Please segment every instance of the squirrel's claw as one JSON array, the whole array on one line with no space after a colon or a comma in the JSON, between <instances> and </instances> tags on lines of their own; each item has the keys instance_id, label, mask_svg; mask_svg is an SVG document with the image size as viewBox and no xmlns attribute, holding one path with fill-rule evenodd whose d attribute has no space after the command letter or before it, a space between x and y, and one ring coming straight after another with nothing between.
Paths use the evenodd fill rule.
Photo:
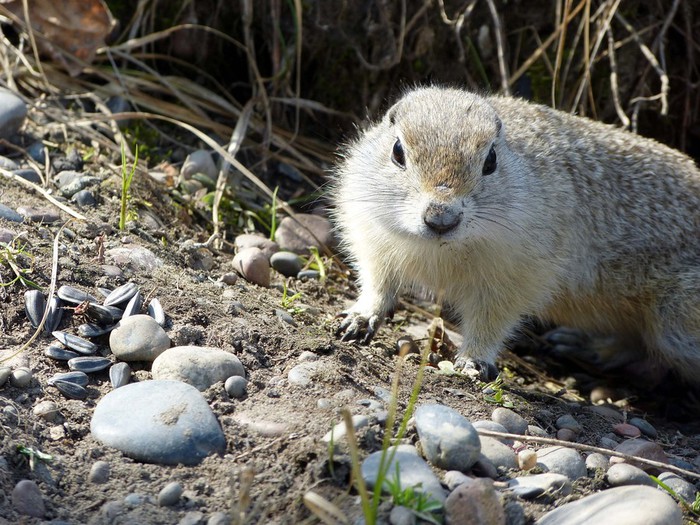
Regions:
<instances>
[{"instance_id":1,"label":"squirrel's claw","mask_svg":"<svg viewBox=\"0 0 700 525\"><path fill-rule=\"evenodd\" d=\"M455 368L461 369L463 373L474 379L477 379L486 382L490 382L496 379L499 372L497 367L494 363L468 358L458 358L455 363Z\"/></svg>"},{"instance_id":2,"label":"squirrel's claw","mask_svg":"<svg viewBox=\"0 0 700 525\"><path fill-rule=\"evenodd\" d=\"M345 317L336 331L336 336L342 334L341 341L356 341L364 345L368 344L374 336L380 324L381 320L378 315L371 315L369 318L355 312L348 311L344 311L339 314L339 317Z\"/></svg>"}]
</instances>

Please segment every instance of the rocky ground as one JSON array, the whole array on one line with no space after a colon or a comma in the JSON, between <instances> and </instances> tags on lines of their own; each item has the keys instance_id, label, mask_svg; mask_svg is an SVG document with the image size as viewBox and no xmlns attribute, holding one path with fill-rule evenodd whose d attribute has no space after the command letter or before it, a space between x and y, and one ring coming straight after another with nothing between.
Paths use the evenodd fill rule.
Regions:
<instances>
[{"instance_id":1,"label":"rocky ground","mask_svg":"<svg viewBox=\"0 0 700 525\"><path fill-rule=\"evenodd\" d=\"M633 384L625 377L602 378L562 364L545 352L536 352L538 330L501 361L502 381L485 386L449 368L454 333L430 345L430 305L407 301L369 347L337 341L335 315L350 303L356 292L341 262L324 258L325 279L309 263L313 256L275 255L271 271L268 258L276 249L304 251L312 239L300 239L292 221L279 226L276 245L262 238L240 237L217 247L197 214L177 199L165 173L137 173L131 191L134 212L124 232L118 229L121 184L118 157L70 135L44 134L35 126L13 135L0 152L0 270L4 287L0 288L0 407L0 518L8 523L191 524L319 522L303 500L312 491L339 510L327 523L357 523L362 517L361 503L350 478L353 464L341 412L346 407L353 417L363 477L372 486L387 422L396 406L396 433L408 409L415 379L421 373L420 352L432 348L421 382L416 411L396 452L402 488L383 498L379 511L381 522L414 523L418 516L427 522L478 523L664 523L696 522L695 513L675 501L648 476L656 475L691 505L695 499L700 443L692 413L695 394L667 378L653 394L642 379ZM106 302L104 294L133 282L142 300L132 305L135 315L113 332L88 338L97 346L78 346L78 361L45 330L32 340L35 329L26 313L25 286L13 280L18 272L48 293L53 283L65 299L54 330L74 335L117 321L129 297L117 303L121 311L89 305ZM327 221L315 215L301 219L332 246ZM662 466L608 457L605 450L660 462ZM60 208L43 193L19 180L32 180L69 211ZM408 488L417 482L427 498L411 497ZM43 312L31 295L30 315ZM486 436L487 431L517 434L521 437ZM95 296L85 303L76 290ZM79 372L56 381L56 373Z\"/></svg>"}]
</instances>

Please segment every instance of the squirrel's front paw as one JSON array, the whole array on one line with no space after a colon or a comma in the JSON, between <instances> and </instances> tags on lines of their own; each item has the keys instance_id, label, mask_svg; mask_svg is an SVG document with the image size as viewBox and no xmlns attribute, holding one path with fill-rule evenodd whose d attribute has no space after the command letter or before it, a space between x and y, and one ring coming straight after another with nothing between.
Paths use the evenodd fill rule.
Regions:
<instances>
[{"instance_id":1,"label":"squirrel's front paw","mask_svg":"<svg viewBox=\"0 0 700 525\"><path fill-rule=\"evenodd\" d=\"M474 379L486 382L490 382L496 379L499 372L497 367L494 363L468 358L458 358L455 363L455 368L462 371L465 374Z\"/></svg>"},{"instance_id":2,"label":"squirrel's front paw","mask_svg":"<svg viewBox=\"0 0 700 525\"><path fill-rule=\"evenodd\" d=\"M351 310L346 310L337 315L344 318L336 332L336 337L342 333L341 341L357 341L363 344L368 344L374 336L382 321L382 316L375 314L366 316Z\"/></svg>"}]
</instances>

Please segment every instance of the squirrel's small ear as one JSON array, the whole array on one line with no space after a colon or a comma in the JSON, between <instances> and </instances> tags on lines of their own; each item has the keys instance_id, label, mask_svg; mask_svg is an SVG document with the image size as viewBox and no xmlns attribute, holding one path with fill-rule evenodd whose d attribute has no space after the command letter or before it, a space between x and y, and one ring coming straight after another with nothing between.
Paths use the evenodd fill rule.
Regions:
<instances>
[{"instance_id":1,"label":"squirrel's small ear","mask_svg":"<svg viewBox=\"0 0 700 525\"><path fill-rule=\"evenodd\" d=\"M401 102L400 100L399 102L395 103L387 112L385 117L392 126L395 125L396 115L400 106Z\"/></svg>"},{"instance_id":2,"label":"squirrel's small ear","mask_svg":"<svg viewBox=\"0 0 700 525\"><path fill-rule=\"evenodd\" d=\"M499 119L501 118L496 117L496 136L500 136L503 125L501 120Z\"/></svg>"}]
</instances>

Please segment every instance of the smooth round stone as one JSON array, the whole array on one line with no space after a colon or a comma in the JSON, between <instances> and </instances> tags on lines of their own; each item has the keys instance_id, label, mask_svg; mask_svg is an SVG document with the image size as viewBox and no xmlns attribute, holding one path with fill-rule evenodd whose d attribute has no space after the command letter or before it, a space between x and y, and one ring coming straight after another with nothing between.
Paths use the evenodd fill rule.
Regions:
<instances>
[{"instance_id":1,"label":"smooth round stone","mask_svg":"<svg viewBox=\"0 0 700 525\"><path fill-rule=\"evenodd\" d=\"M123 247L113 248L106 251L105 255L113 261L119 267L127 266L131 268L135 271L150 274L163 265L163 261L159 258L149 249L139 246L134 246L130 247Z\"/></svg>"},{"instance_id":2,"label":"smooth round stone","mask_svg":"<svg viewBox=\"0 0 700 525\"><path fill-rule=\"evenodd\" d=\"M11 498L14 509L20 514L38 518L44 518L46 511L41 491L34 481L28 480L21 480L15 486L12 492Z\"/></svg>"},{"instance_id":3,"label":"smooth round stone","mask_svg":"<svg viewBox=\"0 0 700 525\"><path fill-rule=\"evenodd\" d=\"M4 366L0 366L0 387L5 385L9 379L12 373L12 369L10 367Z\"/></svg>"},{"instance_id":4,"label":"smooth round stone","mask_svg":"<svg viewBox=\"0 0 700 525\"><path fill-rule=\"evenodd\" d=\"M497 468L514 469L518 467L516 455L513 449L497 440L497 439L486 436L480 436L481 450L481 454L492 464Z\"/></svg>"},{"instance_id":5,"label":"smooth round stone","mask_svg":"<svg viewBox=\"0 0 700 525\"><path fill-rule=\"evenodd\" d=\"M406 507L399 505L395 505L391 510L389 516L389 525L415 525L417 521L416 516L412 510Z\"/></svg>"},{"instance_id":6,"label":"smooth round stone","mask_svg":"<svg viewBox=\"0 0 700 525\"><path fill-rule=\"evenodd\" d=\"M240 376L232 376L225 380L224 386L225 390L230 397L239 399L245 396L247 388L247 381L244 377Z\"/></svg>"},{"instance_id":7,"label":"smooth round stone","mask_svg":"<svg viewBox=\"0 0 700 525\"><path fill-rule=\"evenodd\" d=\"M159 506L171 506L177 503L181 496L183 492L183 487L178 481L174 481L169 483L159 492L157 500Z\"/></svg>"},{"instance_id":8,"label":"smooth round stone","mask_svg":"<svg viewBox=\"0 0 700 525\"><path fill-rule=\"evenodd\" d=\"M606 476L607 481L611 486L644 485L655 487L656 483L651 479L649 475L639 468L629 464L623 463L618 463L610 466L607 471Z\"/></svg>"},{"instance_id":9,"label":"smooth round stone","mask_svg":"<svg viewBox=\"0 0 700 525\"><path fill-rule=\"evenodd\" d=\"M270 258L270 266L278 272L287 277L295 277L303 267L303 262L297 254L289 251L280 251L273 254Z\"/></svg>"},{"instance_id":10,"label":"smooth round stone","mask_svg":"<svg viewBox=\"0 0 700 525\"><path fill-rule=\"evenodd\" d=\"M322 441L329 443L333 442L336 443L347 434L347 426L344 421L337 424L327 433L323 436ZM361 428L369 425L369 418L365 415L353 415L351 419L354 430L356 431Z\"/></svg>"},{"instance_id":11,"label":"smooth round stone","mask_svg":"<svg viewBox=\"0 0 700 525\"><path fill-rule=\"evenodd\" d=\"M414 486L416 490L422 492L431 498L441 503L445 501L445 494L439 481L429 466L418 454L416 448L410 445L400 445L388 448L388 457L394 454L387 471L390 479L394 477L398 466L398 480L401 490ZM374 486L377 480L382 453L382 451L376 451L368 456L361 464L361 475L371 490Z\"/></svg>"},{"instance_id":12,"label":"smooth round stone","mask_svg":"<svg viewBox=\"0 0 700 525\"><path fill-rule=\"evenodd\" d=\"M607 470L609 465L609 461L608 457L600 453L591 453L586 457L585 462L587 469L596 469Z\"/></svg>"},{"instance_id":13,"label":"smooth round stone","mask_svg":"<svg viewBox=\"0 0 700 525\"><path fill-rule=\"evenodd\" d=\"M419 406L416 410L414 416L417 431L420 439L422 450L429 462L438 467L447 470L468 471L477 460L481 451L481 444L476 430L468 420L454 409L438 404L427 404Z\"/></svg>"},{"instance_id":14,"label":"smooth round stone","mask_svg":"<svg viewBox=\"0 0 700 525\"><path fill-rule=\"evenodd\" d=\"M662 491L650 487L640 486L625 486L614 488L582 498L576 501L565 504L547 513L536 522L537 525L553 525L626 524L662 525L682 525L682 513L679 507L671 497Z\"/></svg>"},{"instance_id":15,"label":"smooth round stone","mask_svg":"<svg viewBox=\"0 0 700 525\"><path fill-rule=\"evenodd\" d=\"M235 238L234 243L236 250L240 251L247 248L254 247L259 248L264 254L269 261L273 254L279 251L279 245L275 242L265 237L254 234L241 234Z\"/></svg>"},{"instance_id":16,"label":"smooth round stone","mask_svg":"<svg viewBox=\"0 0 700 525\"><path fill-rule=\"evenodd\" d=\"M696 494L696 490L695 486L676 474L669 472L663 472L658 477L658 479L670 488L677 494L691 504L695 500Z\"/></svg>"},{"instance_id":17,"label":"smooth round stone","mask_svg":"<svg viewBox=\"0 0 700 525\"><path fill-rule=\"evenodd\" d=\"M558 440L572 442L576 441L577 435L575 432L567 428L564 428L557 430L556 436Z\"/></svg>"},{"instance_id":18,"label":"smooth round stone","mask_svg":"<svg viewBox=\"0 0 700 525\"><path fill-rule=\"evenodd\" d=\"M13 160L7 157L0 155L0 168L2 168L9 171L15 171L15 170L19 169L19 165Z\"/></svg>"},{"instance_id":19,"label":"smooth round stone","mask_svg":"<svg viewBox=\"0 0 700 525\"><path fill-rule=\"evenodd\" d=\"M616 446L614 450L631 456L635 456L664 463L668 463L668 458L661 446L656 443L637 438L626 440ZM611 457L610 463L621 463L628 461L618 457ZM644 470L652 469L656 468L639 463L638 467Z\"/></svg>"},{"instance_id":20,"label":"smooth round stone","mask_svg":"<svg viewBox=\"0 0 700 525\"><path fill-rule=\"evenodd\" d=\"M14 231L4 228L0 227L0 244L5 243L3 244L8 244L12 242L16 235ZM0 217L2 217L2 211L0 208Z\"/></svg>"},{"instance_id":21,"label":"smooth round stone","mask_svg":"<svg viewBox=\"0 0 700 525\"><path fill-rule=\"evenodd\" d=\"M105 461L96 461L92 466L90 472L88 476L88 482L95 484L102 484L106 483L109 479L110 475L110 464Z\"/></svg>"},{"instance_id":22,"label":"smooth round stone","mask_svg":"<svg viewBox=\"0 0 700 525\"><path fill-rule=\"evenodd\" d=\"M638 417L634 417L629 419L629 424L633 425L638 428L646 436L652 439L656 439L658 436L658 432L650 423L643 419Z\"/></svg>"},{"instance_id":23,"label":"smooth round stone","mask_svg":"<svg viewBox=\"0 0 700 525\"><path fill-rule=\"evenodd\" d=\"M323 370L327 369L327 365L321 361L304 361L290 369L288 373L287 378L290 384L305 387L310 385L314 380Z\"/></svg>"},{"instance_id":24,"label":"smooth round stone","mask_svg":"<svg viewBox=\"0 0 700 525\"><path fill-rule=\"evenodd\" d=\"M209 151L200 149L189 154L185 160L180 171L180 174L183 179L188 179L192 177L192 175L199 173L205 175L213 181L216 181L218 177L218 170L210 152Z\"/></svg>"},{"instance_id":25,"label":"smooth round stone","mask_svg":"<svg viewBox=\"0 0 700 525\"><path fill-rule=\"evenodd\" d=\"M81 172L73 170L62 170L53 178L59 188L62 189L73 184L85 175ZM73 194L67 195L64 194L64 196L69 197Z\"/></svg>"},{"instance_id":26,"label":"smooth round stone","mask_svg":"<svg viewBox=\"0 0 700 525\"><path fill-rule=\"evenodd\" d=\"M633 425L626 423L621 423L613 426L613 431L618 435L622 437L629 438L636 438L640 437L642 433L640 429Z\"/></svg>"},{"instance_id":27,"label":"smooth round stone","mask_svg":"<svg viewBox=\"0 0 700 525\"><path fill-rule=\"evenodd\" d=\"M27 114L27 106L21 98L16 94L8 89L0 88L0 139L7 139L17 133L23 124Z\"/></svg>"},{"instance_id":28,"label":"smooth round stone","mask_svg":"<svg viewBox=\"0 0 700 525\"><path fill-rule=\"evenodd\" d=\"M555 425L557 429L567 429L571 431L577 435L581 433L583 429L579 422L575 418L569 414L565 414L556 419Z\"/></svg>"},{"instance_id":29,"label":"smooth round stone","mask_svg":"<svg viewBox=\"0 0 700 525\"><path fill-rule=\"evenodd\" d=\"M154 379L165 379L182 381L195 387L202 392L217 382L223 382L231 376L240 376L245 377L245 370L238 357L221 349L209 347L185 346L179 346L168 349L154 360L151 371Z\"/></svg>"},{"instance_id":30,"label":"smooth round stone","mask_svg":"<svg viewBox=\"0 0 700 525\"><path fill-rule=\"evenodd\" d=\"M109 370L109 375L113 388L119 388L129 383L130 380L131 370L130 366L124 362L119 362L112 365Z\"/></svg>"},{"instance_id":31,"label":"smooth round stone","mask_svg":"<svg viewBox=\"0 0 700 525\"><path fill-rule=\"evenodd\" d=\"M84 191L90 186L92 186L100 182L100 179L96 177L85 176L81 176L81 177L62 187L61 192L63 196L72 200L79 192Z\"/></svg>"},{"instance_id":32,"label":"smooth round stone","mask_svg":"<svg viewBox=\"0 0 700 525\"><path fill-rule=\"evenodd\" d=\"M227 445L223 432L214 414L203 396L196 388L179 381L151 380L126 385L110 392L100 400L95 408L91 423L91 434L101 443L119 450L127 456L140 461L172 465L178 464L195 465L211 453L223 454Z\"/></svg>"},{"instance_id":33,"label":"smooth round stone","mask_svg":"<svg viewBox=\"0 0 700 525\"><path fill-rule=\"evenodd\" d=\"M512 410L504 407L497 407L492 414L491 419L506 428L509 433L520 434L524 434L527 432L528 424L526 420Z\"/></svg>"},{"instance_id":34,"label":"smooth round stone","mask_svg":"<svg viewBox=\"0 0 700 525\"><path fill-rule=\"evenodd\" d=\"M504 510L499 497L493 485L493 481L486 478L475 478L461 484L450 493L444 503L446 522L451 524L470 525L480 525L484 524L495 525L505 525L506 521Z\"/></svg>"},{"instance_id":35,"label":"smooth round stone","mask_svg":"<svg viewBox=\"0 0 700 525\"><path fill-rule=\"evenodd\" d=\"M169 338L164 330L152 317L142 314L136 314L120 321L112 331L109 339L110 347L115 356L122 361L152 361L169 348L171 343Z\"/></svg>"},{"instance_id":36,"label":"smooth round stone","mask_svg":"<svg viewBox=\"0 0 700 525\"><path fill-rule=\"evenodd\" d=\"M447 486L449 491L451 491L461 484L466 482L472 479L472 478L459 471L447 471L443 477L443 484Z\"/></svg>"},{"instance_id":37,"label":"smooth round stone","mask_svg":"<svg viewBox=\"0 0 700 525\"><path fill-rule=\"evenodd\" d=\"M97 201L91 190L83 189L78 191L71 197L71 201L75 202L80 207L92 207L97 206Z\"/></svg>"},{"instance_id":38,"label":"smooth round stone","mask_svg":"<svg viewBox=\"0 0 700 525\"><path fill-rule=\"evenodd\" d=\"M46 161L46 151L43 142L39 141L35 141L27 147L27 152L30 157L39 164L44 165Z\"/></svg>"},{"instance_id":39,"label":"smooth round stone","mask_svg":"<svg viewBox=\"0 0 700 525\"><path fill-rule=\"evenodd\" d=\"M474 427L478 430L482 429L492 431L503 433L509 433L509 431L501 424L491 420L480 420L472 423ZM513 440L509 438L505 438L493 437L508 445L513 445Z\"/></svg>"},{"instance_id":40,"label":"smooth round stone","mask_svg":"<svg viewBox=\"0 0 700 525\"><path fill-rule=\"evenodd\" d=\"M285 217L279 224L275 232L275 240L281 249L304 255L309 253L309 247L320 247L321 244L332 245L332 228L330 222L324 217L317 215L300 213L295 215L294 219L290 217Z\"/></svg>"},{"instance_id":41,"label":"smooth round stone","mask_svg":"<svg viewBox=\"0 0 700 525\"><path fill-rule=\"evenodd\" d=\"M58 405L54 402L49 400L44 400L35 405L32 410L33 414L43 419L48 422L54 422L58 417L59 413L59 409Z\"/></svg>"},{"instance_id":42,"label":"smooth round stone","mask_svg":"<svg viewBox=\"0 0 700 525\"><path fill-rule=\"evenodd\" d=\"M10 384L15 387L20 388L24 388L28 386L31 382L33 376L32 371L28 368L24 367L20 367L12 371L9 378Z\"/></svg>"},{"instance_id":43,"label":"smooth round stone","mask_svg":"<svg viewBox=\"0 0 700 525\"><path fill-rule=\"evenodd\" d=\"M0 203L0 218L13 222L20 223L24 221L24 217L12 208Z\"/></svg>"},{"instance_id":44,"label":"smooth round stone","mask_svg":"<svg viewBox=\"0 0 700 525\"><path fill-rule=\"evenodd\" d=\"M240 251L234 256L233 263L233 267L249 282L265 287L269 287L270 283L270 269L269 262L265 255L259 248L252 247L246 248Z\"/></svg>"},{"instance_id":45,"label":"smooth round stone","mask_svg":"<svg viewBox=\"0 0 700 525\"><path fill-rule=\"evenodd\" d=\"M563 447L555 446L541 449L537 451L537 455L538 461L537 465L549 472L565 475L572 481L587 475L587 470L584 461L579 453L575 450Z\"/></svg>"},{"instance_id":46,"label":"smooth round stone","mask_svg":"<svg viewBox=\"0 0 700 525\"><path fill-rule=\"evenodd\" d=\"M207 520L206 525L232 525L232 521L229 515L224 512L218 511L211 514Z\"/></svg>"},{"instance_id":47,"label":"smooth round stone","mask_svg":"<svg viewBox=\"0 0 700 525\"><path fill-rule=\"evenodd\" d=\"M572 491L572 486L570 480L564 475L553 473L546 473L517 477L508 481L508 488L521 498L528 499L535 498L545 493L557 494L563 496L569 495Z\"/></svg>"}]
</instances>

